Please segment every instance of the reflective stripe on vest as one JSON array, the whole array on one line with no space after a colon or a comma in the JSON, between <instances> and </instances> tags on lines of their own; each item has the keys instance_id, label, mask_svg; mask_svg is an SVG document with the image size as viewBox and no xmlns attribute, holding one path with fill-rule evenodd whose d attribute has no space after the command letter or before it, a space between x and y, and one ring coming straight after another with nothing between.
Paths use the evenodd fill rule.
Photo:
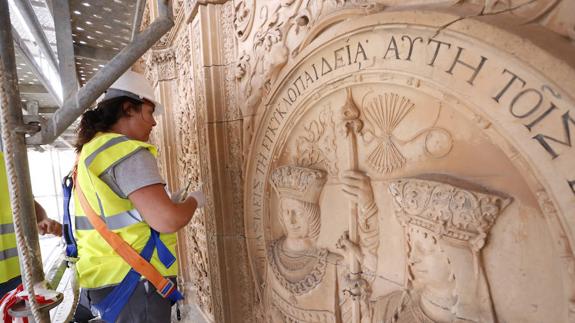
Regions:
<instances>
[{"instance_id":1,"label":"reflective stripe on vest","mask_svg":"<svg viewBox=\"0 0 575 323\"><path fill-rule=\"evenodd\" d=\"M18 256L18 252L17 248L11 248L9 249L0 251L0 261L8 259L13 257L17 257Z\"/></svg>"},{"instance_id":2,"label":"reflective stripe on vest","mask_svg":"<svg viewBox=\"0 0 575 323\"><path fill-rule=\"evenodd\" d=\"M97 149L88 156L85 160L85 164L88 168L91 165L99 153L115 145L126 141L129 140L127 137L123 136L119 137L116 137L111 139Z\"/></svg>"},{"instance_id":3,"label":"reflective stripe on vest","mask_svg":"<svg viewBox=\"0 0 575 323\"><path fill-rule=\"evenodd\" d=\"M140 141L131 140L124 136L112 133L100 133L88 143L84 145L79 157L76 181L76 185L81 187L91 208L105 221L106 225L138 252L143 249L150 237L150 227L142 218L129 199L118 196L100 177L104 172L141 149L148 149L155 157L157 153L154 146ZM75 210L75 235L77 239L79 260L76 265L79 275L80 286L86 288L98 288L118 284L130 270L130 266L116 253L91 225L80 205L76 192L74 192ZM176 276L178 271L177 263L166 269L155 252L150 262L164 276ZM161 234L160 238L164 243L171 253L175 255L176 238L175 234Z\"/></svg>"},{"instance_id":4,"label":"reflective stripe on vest","mask_svg":"<svg viewBox=\"0 0 575 323\"><path fill-rule=\"evenodd\" d=\"M8 223L4 224L0 224L0 235L12 233L16 232L15 231L14 225L11 223Z\"/></svg>"},{"instance_id":5,"label":"reflective stripe on vest","mask_svg":"<svg viewBox=\"0 0 575 323\"><path fill-rule=\"evenodd\" d=\"M143 221L143 219L137 210L134 209L129 211L124 212L110 216L106 216L104 219L108 228L111 230L117 230ZM74 221L76 230L92 230L94 229L87 217L83 216L76 216Z\"/></svg>"},{"instance_id":6,"label":"reflective stripe on vest","mask_svg":"<svg viewBox=\"0 0 575 323\"><path fill-rule=\"evenodd\" d=\"M4 161L4 156L2 151L0 151L0 283L3 283L20 275L20 270L16 245L16 240L15 236L11 209L7 178Z\"/></svg>"}]
</instances>

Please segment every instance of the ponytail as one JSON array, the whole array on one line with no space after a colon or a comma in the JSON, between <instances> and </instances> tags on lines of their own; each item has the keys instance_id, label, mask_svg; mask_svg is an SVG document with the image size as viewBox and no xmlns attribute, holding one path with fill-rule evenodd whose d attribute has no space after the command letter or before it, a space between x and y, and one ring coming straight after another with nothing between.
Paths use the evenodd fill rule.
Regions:
<instances>
[{"instance_id":1,"label":"ponytail","mask_svg":"<svg viewBox=\"0 0 575 323\"><path fill-rule=\"evenodd\" d=\"M84 145L93 139L98 132L108 132L116 123L120 118L128 115L128 111L132 109L139 112L141 108L141 102L128 97L117 97L100 103L99 103L95 109L89 110L82 114L80 123L77 129L77 140L75 146L77 154L79 153ZM131 103L127 109L122 108L125 102Z\"/></svg>"}]
</instances>

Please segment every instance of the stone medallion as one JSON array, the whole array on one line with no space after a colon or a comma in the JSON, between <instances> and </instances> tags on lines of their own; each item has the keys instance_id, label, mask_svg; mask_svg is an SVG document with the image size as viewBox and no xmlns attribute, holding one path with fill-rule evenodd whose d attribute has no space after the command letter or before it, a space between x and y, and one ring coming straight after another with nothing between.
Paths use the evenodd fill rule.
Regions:
<instances>
[{"instance_id":1,"label":"stone medallion","mask_svg":"<svg viewBox=\"0 0 575 323\"><path fill-rule=\"evenodd\" d=\"M308 44L281 72L254 115L254 132L249 151L245 181L245 226L252 271L269 322L386 322L395 316L399 322L567 322L575 320L575 261L572 250L575 230L575 150L571 144L575 133L573 47L560 40L520 35L503 27L510 16L459 20L457 15L428 11L394 11L367 15L326 30ZM293 169L281 183L300 194L286 195L273 187L271 177L286 169ZM321 253L327 264L321 276L306 274L318 266L302 257ZM273 265L287 254L296 271L289 277L276 277L283 272ZM293 173L320 172L326 176L325 184ZM292 282L310 287L290 292ZM308 285L300 280L315 277Z\"/></svg>"}]
</instances>

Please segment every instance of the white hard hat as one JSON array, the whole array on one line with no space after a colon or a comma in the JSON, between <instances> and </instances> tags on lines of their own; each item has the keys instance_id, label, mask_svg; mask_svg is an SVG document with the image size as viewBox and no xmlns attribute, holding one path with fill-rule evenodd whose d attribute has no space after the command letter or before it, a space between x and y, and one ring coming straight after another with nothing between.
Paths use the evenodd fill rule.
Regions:
<instances>
[{"instance_id":1,"label":"white hard hat","mask_svg":"<svg viewBox=\"0 0 575 323\"><path fill-rule=\"evenodd\" d=\"M105 93L105 94L99 103L118 97L128 97L142 102L145 99L155 104L155 108L154 114L163 114L163 105L155 99L154 90L144 75L130 70L128 70L115 81Z\"/></svg>"}]
</instances>

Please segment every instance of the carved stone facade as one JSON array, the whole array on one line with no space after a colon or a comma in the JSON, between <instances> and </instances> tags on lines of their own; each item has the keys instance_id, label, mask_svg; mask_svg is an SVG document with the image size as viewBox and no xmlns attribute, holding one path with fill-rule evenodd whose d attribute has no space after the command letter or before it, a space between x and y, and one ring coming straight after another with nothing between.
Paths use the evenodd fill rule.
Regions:
<instances>
[{"instance_id":1,"label":"carved stone facade","mask_svg":"<svg viewBox=\"0 0 575 323\"><path fill-rule=\"evenodd\" d=\"M144 58L148 78L153 81L166 108L152 139L160 148L160 165L172 190L189 184L206 192L207 204L179 234L180 283L188 296L186 305L199 307L207 322L575 322L575 98L575 1L561 0L462 1L384 0L283 0L185 1L174 2L175 26ZM151 7L145 14L155 16Z\"/></svg>"},{"instance_id":2,"label":"carved stone facade","mask_svg":"<svg viewBox=\"0 0 575 323\"><path fill-rule=\"evenodd\" d=\"M186 294L185 305L182 309L184 320L197 320L199 316L188 313L195 307L199 308L202 318L208 322L232 321L232 316L239 321L251 321L256 300L250 275L244 234L241 157L241 122L237 104L233 62L236 50L232 24L234 4L223 1L203 1L192 3L188 1L173 3L175 26L143 59L146 75L155 85L166 110L159 121L152 139L162 153L160 163L170 189L175 190L191 185L191 189L202 189L207 196L207 204L179 234L180 286ZM228 142L228 163L216 166L212 164L212 158L223 158L210 146L220 139ZM229 194L225 199L213 192L219 189L215 176L227 177ZM148 5L145 15L156 15ZM213 98L215 89L220 92L217 103ZM221 58L215 58L209 53L221 53ZM212 32L220 36L217 40L210 37ZM235 268L234 272L221 269L227 267ZM208 84L214 77L219 78L212 84ZM145 16L144 23L151 20ZM229 123L224 120L236 120Z\"/></svg>"}]
</instances>

